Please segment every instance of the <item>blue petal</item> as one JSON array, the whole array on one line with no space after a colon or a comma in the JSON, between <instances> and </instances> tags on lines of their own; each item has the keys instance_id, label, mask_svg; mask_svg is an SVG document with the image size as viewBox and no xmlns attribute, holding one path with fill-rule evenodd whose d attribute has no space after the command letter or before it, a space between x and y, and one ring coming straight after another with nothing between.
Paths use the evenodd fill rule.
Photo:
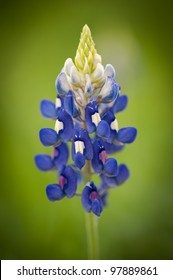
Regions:
<instances>
[{"instance_id":1,"label":"blue petal","mask_svg":"<svg viewBox=\"0 0 173 280\"><path fill-rule=\"evenodd\" d=\"M104 147L102 143L103 141L101 139L97 138L95 138L93 145L93 149L94 153L92 161L92 166L94 170L96 173L100 173L103 169L103 164L99 157L100 151L101 153L104 149Z\"/></svg>"},{"instance_id":2,"label":"blue petal","mask_svg":"<svg viewBox=\"0 0 173 280\"><path fill-rule=\"evenodd\" d=\"M106 185L104 181L102 181L99 186L98 188L98 192L101 193L106 190L108 186Z\"/></svg>"},{"instance_id":3,"label":"blue petal","mask_svg":"<svg viewBox=\"0 0 173 280\"><path fill-rule=\"evenodd\" d=\"M127 106L128 102L128 97L125 95L120 95L116 101L115 101L113 106L112 107L112 108L115 114L116 113L123 111Z\"/></svg>"},{"instance_id":4,"label":"blue petal","mask_svg":"<svg viewBox=\"0 0 173 280\"><path fill-rule=\"evenodd\" d=\"M53 202L57 200L60 200L65 196L62 190L58 184L51 184L47 186L46 191L47 196L49 200Z\"/></svg>"},{"instance_id":5,"label":"blue petal","mask_svg":"<svg viewBox=\"0 0 173 280\"><path fill-rule=\"evenodd\" d=\"M98 96L97 95L97 100L100 104L100 102L107 103L111 102L118 98L119 94L119 85L116 83L115 82L113 78L108 76L105 83L102 88Z\"/></svg>"},{"instance_id":6,"label":"blue petal","mask_svg":"<svg viewBox=\"0 0 173 280\"><path fill-rule=\"evenodd\" d=\"M87 160L91 160L93 157L93 147L91 141L91 140L88 133L86 129L82 129L80 134L81 138L84 142L85 147L84 149L84 153L85 157Z\"/></svg>"},{"instance_id":7,"label":"blue petal","mask_svg":"<svg viewBox=\"0 0 173 280\"><path fill-rule=\"evenodd\" d=\"M107 109L106 111L102 116L102 120L106 121L110 126L111 124L115 119L114 113L113 113L112 109Z\"/></svg>"},{"instance_id":8,"label":"blue petal","mask_svg":"<svg viewBox=\"0 0 173 280\"><path fill-rule=\"evenodd\" d=\"M93 90L91 81L90 76L89 74L86 74L86 81L85 90L84 90L86 95L89 96L91 95Z\"/></svg>"},{"instance_id":9,"label":"blue petal","mask_svg":"<svg viewBox=\"0 0 173 280\"><path fill-rule=\"evenodd\" d=\"M73 95L72 91L70 91L66 94L64 102L64 107L65 109L71 116L76 117L80 114L80 112L77 108L75 104Z\"/></svg>"},{"instance_id":10,"label":"blue petal","mask_svg":"<svg viewBox=\"0 0 173 280\"><path fill-rule=\"evenodd\" d=\"M63 140L63 141L67 142L72 138L73 132L73 122L71 116L63 109L59 109L58 112L58 120L62 122L63 122L63 126L64 126L63 130L60 131L60 136Z\"/></svg>"},{"instance_id":11,"label":"blue petal","mask_svg":"<svg viewBox=\"0 0 173 280\"><path fill-rule=\"evenodd\" d=\"M93 157L92 162L92 166L95 172L96 173L100 173L103 169L103 163L101 162L102 161L97 158L99 157Z\"/></svg>"},{"instance_id":12,"label":"blue petal","mask_svg":"<svg viewBox=\"0 0 173 280\"><path fill-rule=\"evenodd\" d=\"M118 172L118 176L117 174L116 179L117 185L121 185L122 184L129 178L130 174L129 170L125 164L121 164L120 166L119 164Z\"/></svg>"},{"instance_id":13,"label":"blue petal","mask_svg":"<svg viewBox=\"0 0 173 280\"><path fill-rule=\"evenodd\" d=\"M133 142L135 139L137 135L137 131L136 128L132 127L125 127L127 128L123 128L119 130L116 136L116 139L120 142L129 144Z\"/></svg>"},{"instance_id":14,"label":"blue petal","mask_svg":"<svg viewBox=\"0 0 173 280\"><path fill-rule=\"evenodd\" d=\"M55 84L55 86L57 90L60 95L65 95L70 89L70 88L67 78L66 74L63 72L61 72L57 78Z\"/></svg>"},{"instance_id":15,"label":"blue petal","mask_svg":"<svg viewBox=\"0 0 173 280\"><path fill-rule=\"evenodd\" d=\"M72 151L73 161L74 159L75 150L74 143L76 141L83 141L84 145L84 152L83 150L84 155L87 160L91 160L93 157L93 149L92 145L91 140L90 138L87 130L82 128L77 125L76 124L74 131L74 137L72 147Z\"/></svg>"},{"instance_id":16,"label":"blue petal","mask_svg":"<svg viewBox=\"0 0 173 280\"><path fill-rule=\"evenodd\" d=\"M105 192L105 193L101 195L102 208L103 207L107 206L107 200L108 192Z\"/></svg>"},{"instance_id":17,"label":"blue petal","mask_svg":"<svg viewBox=\"0 0 173 280\"><path fill-rule=\"evenodd\" d=\"M68 198L70 198L74 196L76 192L77 186L77 177L76 173L71 166L67 166L64 170L63 172L63 176L66 177L67 181L67 184L65 184L63 190L66 194Z\"/></svg>"},{"instance_id":18,"label":"blue petal","mask_svg":"<svg viewBox=\"0 0 173 280\"><path fill-rule=\"evenodd\" d=\"M91 209L91 204L92 204L90 199L89 198L91 191L92 193L92 188L89 186L85 186L82 192L82 198L81 196L82 204L86 212L89 212Z\"/></svg>"},{"instance_id":19,"label":"blue petal","mask_svg":"<svg viewBox=\"0 0 173 280\"><path fill-rule=\"evenodd\" d=\"M80 169L85 165L85 159L84 155L78 152L78 153L74 155L74 162L76 166Z\"/></svg>"},{"instance_id":20,"label":"blue petal","mask_svg":"<svg viewBox=\"0 0 173 280\"><path fill-rule=\"evenodd\" d=\"M90 139L88 139L84 142L85 146L84 153L86 159L88 160L92 160L93 156L93 149L92 144Z\"/></svg>"},{"instance_id":21,"label":"blue petal","mask_svg":"<svg viewBox=\"0 0 173 280\"><path fill-rule=\"evenodd\" d=\"M95 131L96 127L96 126L92 121L92 115L95 115L93 114L98 113L98 107L95 101L93 101L89 102L86 106L85 111L85 117L87 129L89 133L93 133Z\"/></svg>"},{"instance_id":22,"label":"blue petal","mask_svg":"<svg viewBox=\"0 0 173 280\"><path fill-rule=\"evenodd\" d=\"M41 143L45 146L51 146L57 143L59 139L59 137L55 130L54 130L50 128L42 128L39 133Z\"/></svg>"},{"instance_id":23,"label":"blue petal","mask_svg":"<svg viewBox=\"0 0 173 280\"><path fill-rule=\"evenodd\" d=\"M90 183L89 181L89 185L91 190L97 192L97 188L92 180Z\"/></svg>"},{"instance_id":24,"label":"blue petal","mask_svg":"<svg viewBox=\"0 0 173 280\"><path fill-rule=\"evenodd\" d=\"M109 158L104 165L104 172L109 176L116 176L117 174L118 167L117 165L117 161L113 158Z\"/></svg>"},{"instance_id":25,"label":"blue petal","mask_svg":"<svg viewBox=\"0 0 173 280\"><path fill-rule=\"evenodd\" d=\"M107 122L103 120L98 124L96 131L98 136L105 138L108 138L110 135L110 128Z\"/></svg>"},{"instance_id":26,"label":"blue petal","mask_svg":"<svg viewBox=\"0 0 173 280\"><path fill-rule=\"evenodd\" d=\"M72 165L71 165L75 172L77 176L77 183L80 184L83 180L82 172L77 168L76 167L74 164Z\"/></svg>"},{"instance_id":27,"label":"blue petal","mask_svg":"<svg viewBox=\"0 0 173 280\"><path fill-rule=\"evenodd\" d=\"M98 188L98 192L100 196L100 202L102 206L103 207L107 206L107 197L109 193L108 192L109 185L108 187L107 184L103 181L102 180Z\"/></svg>"},{"instance_id":28,"label":"blue petal","mask_svg":"<svg viewBox=\"0 0 173 280\"><path fill-rule=\"evenodd\" d=\"M98 216L100 216L100 215L102 211L102 207L100 202L98 201L100 200L95 199L92 203L91 209L94 214Z\"/></svg>"},{"instance_id":29,"label":"blue petal","mask_svg":"<svg viewBox=\"0 0 173 280\"><path fill-rule=\"evenodd\" d=\"M119 144L109 143L105 141L104 144L105 149L108 154L110 154L120 151L124 148L124 145L123 144Z\"/></svg>"},{"instance_id":30,"label":"blue petal","mask_svg":"<svg viewBox=\"0 0 173 280\"><path fill-rule=\"evenodd\" d=\"M55 118L57 117L56 106L55 108L55 103L51 102L53 101L48 100L44 99L46 100L42 100L40 104L40 110L43 116L47 118Z\"/></svg>"},{"instance_id":31,"label":"blue petal","mask_svg":"<svg viewBox=\"0 0 173 280\"><path fill-rule=\"evenodd\" d=\"M103 174L100 175L100 176L103 182L109 187L117 187L116 177L114 176L115 177L110 177Z\"/></svg>"},{"instance_id":32,"label":"blue petal","mask_svg":"<svg viewBox=\"0 0 173 280\"><path fill-rule=\"evenodd\" d=\"M67 144L62 142L60 145L54 148L54 164L55 164L57 168L59 168L63 165L67 165L66 164L68 160L69 154L69 152Z\"/></svg>"},{"instance_id":33,"label":"blue petal","mask_svg":"<svg viewBox=\"0 0 173 280\"><path fill-rule=\"evenodd\" d=\"M35 163L38 169L42 171L46 171L51 170L55 167L54 166L51 156L43 154L39 154L35 156Z\"/></svg>"}]
</instances>

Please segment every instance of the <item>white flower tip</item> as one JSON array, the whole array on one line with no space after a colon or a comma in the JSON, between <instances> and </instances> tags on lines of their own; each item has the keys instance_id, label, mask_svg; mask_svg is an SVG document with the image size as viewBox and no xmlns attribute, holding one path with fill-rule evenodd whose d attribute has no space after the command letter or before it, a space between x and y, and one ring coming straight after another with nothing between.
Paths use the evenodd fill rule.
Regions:
<instances>
[{"instance_id":1,"label":"white flower tip","mask_svg":"<svg viewBox=\"0 0 173 280\"><path fill-rule=\"evenodd\" d=\"M62 93L67 93L70 89L70 85L69 85L67 77L65 73L63 72L61 72L57 78L55 83L56 85L57 90L61 93L64 92Z\"/></svg>"},{"instance_id":2,"label":"white flower tip","mask_svg":"<svg viewBox=\"0 0 173 280\"><path fill-rule=\"evenodd\" d=\"M86 23L83 27L82 32L91 34L91 32L89 27Z\"/></svg>"},{"instance_id":3,"label":"white flower tip","mask_svg":"<svg viewBox=\"0 0 173 280\"><path fill-rule=\"evenodd\" d=\"M91 82L90 75L86 74L85 78L86 78L85 92L86 94L90 94L92 91L92 86Z\"/></svg>"},{"instance_id":4,"label":"white flower tip","mask_svg":"<svg viewBox=\"0 0 173 280\"><path fill-rule=\"evenodd\" d=\"M110 126L112 130L116 130L118 133L119 128L117 119L115 119L111 124Z\"/></svg>"},{"instance_id":5,"label":"white flower tip","mask_svg":"<svg viewBox=\"0 0 173 280\"><path fill-rule=\"evenodd\" d=\"M92 120L92 124L93 122L96 126L97 127L101 120L99 113L95 112L97 113L95 113L91 116Z\"/></svg>"},{"instance_id":6,"label":"white flower tip","mask_svg":"<svg viewBox=\"0 0 173 280\"><path fill-rule=\"evenodd\" d=\"M94 66L96 67L98 63L102 63L102 60L101 55L100 55L97 53L95 53L94 56Z\"/></svg>"},{"instance_id":7,"label":"white flower tip","mask_svg":"<svg viewBox=\"0 0 173 280\"><path fill-rule=\"evenodd\" d=\"M109 76L113 78L115 78L115 71L114 67L110 64L107 64L105 68L105 69L104 73L105 77Z\"/></svg>"},{"instance_id":8,"label":"white flower tip","mask_svg":"<svg viewBox=\"0 0 173 280\"><path fill-rule=\"evenodd\" d=\"M75 153L79 153L78 152L82 154L84 153L85 146L83 141L78 141L80 140L76 141L75 141L74 145L75 143Z\"/></svg>"},{"instance_id":9,"label":"white flower tip","mask_svg":"<svg viewBox=\"0 0 173 280\"><path fill-rule=\"evenodd\" d=\"M85 59L85 64L83 69L83 73L86 74L90 73L90 67L89 67L87 59Z\"/></svg>"},{"instance_id":10,"label":"white flower tip","mask_svg":"<svg viewBox=\"0 0 173 280\"><path fill-rule=\"evenodd\" d=\"M62 105L61 99L57 97L56 99L55 106L56 104L56 108L60 108Z\"/></svg>"},{"instance_id":11,"label":"white flower tip","mask_svg":"<svg viewBox=\"0 0 173 280\"><path fill-rule=\"evenodd\" d=\"M113 86L112 80L109 76L108 78L107 76L106 81L100 92L98 96L103 98L109 95L112 90Z\"/></svg>"},{"instance_id":12,"label":"white flower tip","mask_svg":"<svg viewBox=\"0 0 173 280\"><path fill-rule=\"evenodd\" d=\"M80 55L78 51L77 52L75 58L75 64L77 67L77 68L81 70L83 67L83 63Z\"/></svg>"},{"instance_id":13,"label":"white flower tip","mask_svg":"<svg viewBox=\"0 0 173 280\"><path fill-rule=\"evenodd\" d=\"M80 77L76 67L73 65L71 68L70 74L71 82L77 85L80 85Z\"/></svg>"},{"instance_id":14,"label":"white flower tip","mask_svg":"<svg viewBox=\"0 0 173 280\"><path fill-rule=\"evenodd\" d=\"M67 58L69 59L66 59L64 66L64 70L68 76L69 74L70 76L71 67L75 65L74 64L71 58Z\"/></svg>"},{"instance_id":15,"label":"white flower tip","mask_svg":"<svg viewBox=\"0 0 173 280\"><path fill-rule=\"evenodd\" d=\"M93 76L93 81L96 81L102 78L103 78L104 72L104 68L102 64L100 63L98 63L95 70L94 69Z\"/></svg>"},{"instance_id":16,"label":"white flower tip","mask_svg":"<svg viewBox=\"0 0 173 280\"><path fill-rule=\"evenodd\" d=\"M61 129L62 131L64 127L63 122L62 122L57 119L55 123L55 130L57 133L58 134Z\"/></svg>"}]
</instances>

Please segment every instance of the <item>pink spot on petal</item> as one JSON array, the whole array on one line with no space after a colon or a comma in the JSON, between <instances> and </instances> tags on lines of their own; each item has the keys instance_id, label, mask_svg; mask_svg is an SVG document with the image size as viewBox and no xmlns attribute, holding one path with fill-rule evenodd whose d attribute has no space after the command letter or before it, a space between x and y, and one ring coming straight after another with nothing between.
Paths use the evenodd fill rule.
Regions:
<instances>
[{"instance_id":1,"label":"pink spot on petal","mask_svg":"<svg viewBox=\"0 0 173 280\"><path fill-rule=\"evenodd\" d=\"M57 149L54 148L52 152L52 157L53 159L58 156L58 152Z\"/></svg>"},{"instance_id":2,"label":"pink spot on petal","mask_svg":"<svg viewBox=\"0 0 173 280\"><path fill-rule=\"evenodd\" d=\"M67 179L63 176L61 175L59 178L59 184L61 188L62 190L64 186L67 182Z\"/></svg>"},{"instance_id":3,"label":"pink spot on petal","mask_svg":"<svg viewBox=\"0 0 173 280\"><path fill-rule=\"evenodd\" d=\"M99 196L97 192L93 191L92 193L91 191L90 198L92 202L96 199L99 199Z\"/></svg>"},{"instance_id":4,"label":"pink spot on petal","mask_svg":"<svg viewBox=\"0 0 173 280\"><path fill-rule=\"evenodd\" d=\"M105 150L103 150L103 151L99 153L99 158L102 162L104 165L107 159L107 154Z\"/></svg>"}]
</instances>

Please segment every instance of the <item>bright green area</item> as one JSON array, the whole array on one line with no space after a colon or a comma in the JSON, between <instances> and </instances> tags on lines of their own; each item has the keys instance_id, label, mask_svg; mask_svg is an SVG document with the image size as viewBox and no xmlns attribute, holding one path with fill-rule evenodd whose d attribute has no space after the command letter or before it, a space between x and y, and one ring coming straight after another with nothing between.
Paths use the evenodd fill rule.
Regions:
<instances>
[{"instance_id":1,"label":"bright green area","mask_svg":"<svg viewBox=\"0 0 173 280\"><path fill-rule=\"evenodd\" d=\"M1 104L0 116L1 128L1 172L0 207L0 259L87 259L87 252L85 226L85 213L78 198L67 199L54 203L48 201L45 194L45 188L47 184L56 182L56 173L41 173L36 169L33 159L36 153L50 153L51 149L44 148L40 143L38 137L38 132L41 127L53 127L53 123L41 117L39 110L40 100L44 98L55 99L56 93L54 86L55 78L59 73L67 56L74 58L83 24L87 23L91 30L98 53L102 55L103 63L112 63L116 69L117 81L122 85L122 93L126 93L129 97L129 106L125 112L117 116L120 127L131 125L138 128L138 136L136 142L117 155L117 161L127 163L131 172L131 178L125 185L117 189L112 189L108 200L110 205L104 210L99 221L100 249L102 259L173 259L173 204L172 139L172 66L170 62L172 53L171 40L170 20L172 16L170 8L165 1L162 5L155 1L85 1L29 1L8 1L1 5L0 19L1 33L0 53L1 57L1 80L0 84Z\"/></svg>"}]
</instances>

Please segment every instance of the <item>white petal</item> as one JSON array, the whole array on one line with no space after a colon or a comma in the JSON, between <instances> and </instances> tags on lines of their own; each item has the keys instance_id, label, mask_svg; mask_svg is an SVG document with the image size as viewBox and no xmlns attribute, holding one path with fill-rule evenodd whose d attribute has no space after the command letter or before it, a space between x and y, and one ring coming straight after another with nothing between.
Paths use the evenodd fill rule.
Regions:
<instances>
[{"instance_id":1,"label":"white petal","mask_svg":"<svg viewBox=\"0 0 173 280\"><path fill-rule=\"evenodd\" d=\"M98 80L102 78L104 74L104 68L102 64L98 63L96 68L94 72L93 73L93 81L94 81Z\"/></svg>"},{"instance_id":2,"label":"white petal","mask_svg":"<svg viewBox=\"0 0 173 280\"><path fill-rule=\"evenodd\" d=\"M74 66L72 66L71 69L70 74L71 82L77 85L80 85L80 77L76 67Z\"/></svg>"},{"instance_id":3,"label":"white petal","mask_svg":"<svg viewBox=\"0 0 173 280\"><path fill-rule=\"evenodd\" d=\"M61 93L62 92L67 93L70 89L70 87L66 74L63 72L61 72L57 78L56 81L57 86Z\"/></svg>"},{"instance_id":4,"label":"white petal","mask_svg":"<svg viewBox=\"0 0 173 280\"><path fill-rule=\"evenodd\" d=\"M100 55L96 53L94 56L94 66L96 67L98 63L102 63L102 59Z\"/></svg>"},{"instance_id":5,"label":"white petal","mask_svg":"<svg viewBox=\"0 0 173 280\"><path fill-rule=\"evenodd\" d=\"M56 104L56 108L60 108L62 105L61 99L57 97L56 99L55 106Z\"/></svg>"},{"instance_id":6,"label":"white petal","mask_svg":"<svg viewBox=\"0 0 173 280\"><path fill-rule=\"evenodd\" d=\"M86 101L85 102L85 97L84 93L81 88L78 88L78 89L74 91L74 93L75 99L78 105L80 104L82 107L84 105Z\"/></svg>"},{"instance_id":7,"label":"white petal","mask_svg":"<svg viewBox=\"0 0 173 280\"><path fill-rule=\"evenodd\" d=\"M114 130L118 131L119 127L118 126L118 122L116 118L111 124L110 126L112 130Z\"/></svg>"},{"instance_id":8,"label":"white petal","mask_svg":"<svg viewBox=\"0 0 173 280\"><path fill-rule=\"evenodd\" d=\"M70 76L71 67L75 65L74 64L71 58L68 58L65 62L64 66L64 70L68 76L69 74Z\"/></svg>"},{"instance_id":9,"label":"white petal","mask_svg":"<svg viewBox=\"0 0 173 280\"><path fill-rule=\"evenodd\" d=\"M75 57L75 63L78 68L81 69L83 68L83 63L80 55L78 51Z\"/></svg>"},{"instance_id":10,"label":"white petal","mask_svg":"<svg viewBox=\"0 0 173 280\"><path fill-rule=\"evenodd\" d=\"M112 85L113 87L112 82L113 81L109 78L107 78L105 83L100 92L98 96L103 98L110 94L110 93L112 89Z\"/></svg>"},{"instance_id":11,"label":"white petal","mask_svg":"<svg viewBox=\"0 0 173 280\"><path fill-rule=\"evenodd\" d=\"M107 76L111 76L109 77L115 78L115 71L114 67L110 64L107 64L105 68L104 74L105 78Z\"/></svg>"},{"instance_id":12,"label":"white petal","mask_svg":"<svg viewBox=\"0 0 173 280\"><path fill-rule=\"evenodd\" d=\"M92 120L92 121L96 126L97 127L101 120L99 113L96 113L91 116Z\"/></svg>"},{"instance_id":13,"label":"white petal","mask_svg":"<svg viewBox=\"0 0 173 280\"><path fill-rule=\"evenodd\" d=\"M62 130L64 127L63 122L62 122L57 119L55 123L55 130L57 133L58 134L60 130Z\"/></svg>"},{"instance_id":14,"label":"white petal","mask_svg":"<svg viewBox=\"0 0 173 280\"><path fill-rule=\"evenodd\" d=\"M86 74L86 79L85 92L87 94L91 94L92 92L92 86L91 82L90 75Z\"/></svg>"},{"instance_id":15,"label":"white petal","mask_svg":"<svg viewBox=\"0 0 173 280\"><path fill-rule=\"evenodd\" d=\"M74 145L75 143L75 153L79 152L79 153L83 154L83 153L85 146L83 141L75 141Z\"/></svg>"}]
</instances>

